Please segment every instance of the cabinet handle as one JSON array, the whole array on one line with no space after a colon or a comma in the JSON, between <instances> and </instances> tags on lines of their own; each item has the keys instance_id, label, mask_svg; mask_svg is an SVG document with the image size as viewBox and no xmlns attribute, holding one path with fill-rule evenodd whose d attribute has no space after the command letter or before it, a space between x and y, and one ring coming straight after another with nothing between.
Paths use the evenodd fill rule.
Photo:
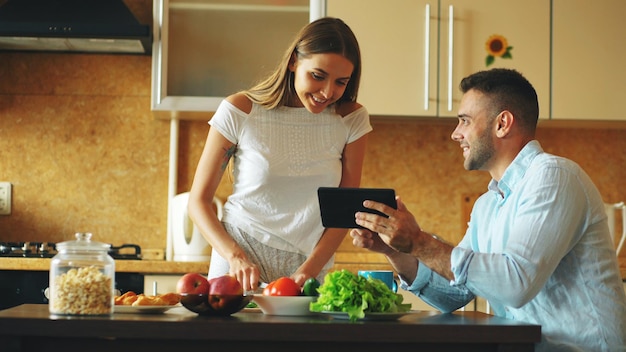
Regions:
<instances>
[{"instance_id":1,"label":"cabinet handle","mask_svg":"<svg viewBox=\"0 0 626 352\"><path fill-rule=\"evenodd\" d=\"M426 3L425 8L425 35L424 42L425 47L424 54L425 52L424 63L425 61L424 68L424 110L427 111L429 110L429 83L430 61L429 62L430 51L430 5Z\"/></svg>"},{"instance_id":2,"label":"cabinet handle","mask_svg":"<svg viewBox=\"0 0 626 352\"><path fill-rule=\"evenodd\" d=\"M452 84L453 78L452 80L453 69L452 64L453 66L453 28L454 30L453 20L454 14L453 5L449 5L449 22L448 45L448 54L449 52L448 59L448 111L452 111Z\"/></svg>"},{"instance_id":3,"label":"cabinet handle","mask_svg":"<svg viewBox=\"0 0 626 352\"><path fill-rule=\"evenodd\" d=\"M309 21L312 22L320 18L325 16L327 12L326 1L322 0L310 0L309 3L310 10Z\"/></svg>"},{"instance_id":4,"label":"cabinet handle","mask_svg":"<svg viewBox=\"0 0 626 352\"><path fill-rule=\"evenodd\" d=\"M163 65L162 58L163 54L162 29L164 17L163 13L164 5L167 9L168 1L166 0L164 1L157 1L154 14L157 19L157 23L154 24L153 32L155 47L153 47L153 64L155 67L152 74L153 81L153 99L154 97L153 107L160 105L163 96L162 93L162 83L163 83L161 75Z\"/></svg>"}]
</instances>

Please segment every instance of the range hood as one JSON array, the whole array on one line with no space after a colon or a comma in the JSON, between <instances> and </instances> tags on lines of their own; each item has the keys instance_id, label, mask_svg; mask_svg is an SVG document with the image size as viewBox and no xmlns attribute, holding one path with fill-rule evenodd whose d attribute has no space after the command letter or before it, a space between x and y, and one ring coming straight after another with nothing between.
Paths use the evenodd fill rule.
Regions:
<instances>
[{"instance_id":1,"label":"range hood","mask_svg":"<svg viewBox=\"0 0 626 352\"><path fill-rule=\"evenodd\" d=\"M0 51L44 51L130 54L150 54L152 43L150 25L141 25L122 0L0 0Z\"/></svg>"}]
</instances>

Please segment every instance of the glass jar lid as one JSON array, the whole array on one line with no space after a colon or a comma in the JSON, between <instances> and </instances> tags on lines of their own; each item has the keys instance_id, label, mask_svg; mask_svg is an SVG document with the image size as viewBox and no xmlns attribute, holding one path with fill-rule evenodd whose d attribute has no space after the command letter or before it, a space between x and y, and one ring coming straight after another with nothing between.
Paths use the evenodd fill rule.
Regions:
<instances>
[{"instance_id":1,"label":"glass jar lid","mask_svg":"<svg viewBox=\"0 0 626 352\"><path fill-rule=\"evenodd\" d=\"M95 241L91 241L92 233L87 233L80 232L75 234L76 240L74 241L67 241L56 244L57 251L65 251L69 250L74 251L108 251L111 246L110 244Z\"/></svg>"}]
</instances>

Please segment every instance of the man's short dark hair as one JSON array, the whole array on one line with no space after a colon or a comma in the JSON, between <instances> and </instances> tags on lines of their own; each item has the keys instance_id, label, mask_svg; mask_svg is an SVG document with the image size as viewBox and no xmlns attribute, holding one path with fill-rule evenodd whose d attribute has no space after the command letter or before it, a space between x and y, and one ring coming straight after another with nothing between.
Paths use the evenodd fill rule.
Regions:
<instances>
[{"instance_id":1,"label":"man's short dark hair","mask_svg":"<svg viewBox=\"0 0 626 352\"><path fill-rule=\"evenodd\" d=\"M494 116L503 110L507 110L513 113L522 127L532 133L535 131L538 119L539 111L538 100L536 92L531 83L520 73L513 69L496 68L477 72L466 77L461 81L460 86L461 91L465 93L472 89L479 91L486 95L491 101Z\"/></svg>"}]
</instances>

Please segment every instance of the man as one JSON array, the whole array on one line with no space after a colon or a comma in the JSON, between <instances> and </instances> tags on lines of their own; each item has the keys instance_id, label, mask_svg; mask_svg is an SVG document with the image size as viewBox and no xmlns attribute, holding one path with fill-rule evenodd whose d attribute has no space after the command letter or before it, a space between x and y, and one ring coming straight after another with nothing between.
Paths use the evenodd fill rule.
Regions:
<instances>
[{"instance_id":1,"label":"man","mask_svg":"<svg viewBox=\"0 0 626 352\"><path fill-rule=\"evenodd\" d=\"M459 123L450 137L461 145L466 170L486 170L492 177L487 192L476 201L465 236L457 246L453 246L422 230L398 196L398 210L372 201L363 202L365 207L380 211L389 217L362 212L355 214L358 224L370 230L354 229L350 232L355 246L383 253L399 274L402 282L401 286L443 312L452 312L479 296L488 300L496 316L542 325L542 341L537 346L537 351L623 351L626 344L626 298L601 196L591 180L579 166L570 160L545 153L534 138L539 109L536 93L531 84L517 71L505 69L494 69L475 73L463 79L460 85L463 94L458 115Z\"/></svg>"}]
</instances>

